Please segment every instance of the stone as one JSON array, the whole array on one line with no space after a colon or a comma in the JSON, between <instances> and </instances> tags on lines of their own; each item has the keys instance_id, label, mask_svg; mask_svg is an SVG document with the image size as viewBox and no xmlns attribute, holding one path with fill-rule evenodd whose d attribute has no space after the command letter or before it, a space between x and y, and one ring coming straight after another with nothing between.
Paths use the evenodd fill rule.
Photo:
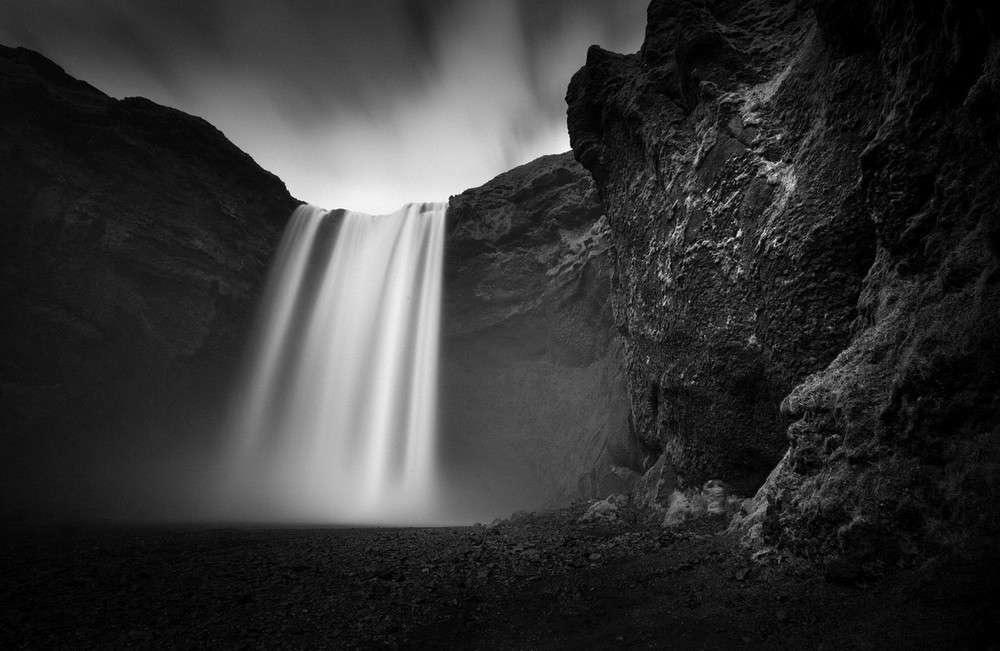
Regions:
<instances>
[{"instance_id":1,"label":"stone","mask_svg":"<svg viewBox=\"0 0 1000 651\"><path fill-rule=\"evenodd\" d=\"M1000 467L1000 234L1000 65L996 6L983 0L958 5L942 0L921 3L919 11L902 11L893 0L853 3L848 13L837 3L652 0L642 51L622 56L594 46L567 89L567 121L575 157L593 174L604 206L615 258L614 320L622 337L633 430L642 448L664 454L684 488L718 477L752 499L732 525L750 546L817 557L843 556L892 562L902 554L912 561L996 533ZM675 518L687 513L694 496L689 487L673 506Z\"/></svg>"},{"instance_id":2,"label":"stone","mask_svg":"<svg viewBox=\"0 0 1000 651\"><path fill-rule=\"evenodd\" d=\"M580 518L579 522L590 522L595 523L600 522L609 523L621 521L622 515L621 510L629 503L628 496L617 494L602 500L598 500L591 504Z\"/></svg>"},{"instance_id":3,"label":"stone","mask_svg":"<svg viewBox=\"0 0 1000 651\"><path fill-rule=\"evenodd\" d=\"M689 519L706 512L706 507L699 494L687 494L681 491L676 490L672 492L667 510L663 520L663 526L674 526L682 523Z\"/></svg>"},{"instance_id":4,"label":"stone","mask_svg":"<svg viewBox=\"0 0 1000 651\"><path fill-rule=\"evenodd\" d=\"M732 494L731 486L720 480L708 480L700 491L690 491L674 490L671 494L663 521L663 526L674 526L693 518L711 516L731 517L736 513L744 500Z\"/></svg>"},{"instance_id":5,"label":"stone","mask_svg":"<svg viewBox=\"0 0 1000 651\"><path fill-rule=\"evenodd\" d=\"M456 493L467 496L472 508L490 508L497 514L562 504L576 497L591 499L629 491L637 475L617 339L610 308L611 268L607 227L592 178L568 153L541 157L449 199L444 286L442 448Z\"/></svg>"},{"instance_id":6,"label":"stone","mask_svg":"<svg viewBox=\"0 0 1000 651\"><path fill-rule=\"evenodd\" d=\"M661 455L657 460L642 476L635 485L634 492L634 498L639 505L659 513L665 513L669 505L670 497L677 485L676 473L667 461L665 456Z\"/></svg>"},{"instance_id":7,"label":"stone","mask_svg":"<svg viewBox=\"0 0 1000 651\"><path fill-rule=\"evenodd\" d=\"M701 490L706 502L706 512L711 515L724 515L728 513L732 513L735 509L736 503L741 502L740 498L735 498L735 503L732 494L732 488L727 484L720 480L709 480Z\"/></svg>"},{"instance_id":8,"label":"stone","mask_svg":"<svg viewBox=\"0 0 1000 651\"><path fill-rule=\"evenodd\" d=\"M830 362L847 343L860 283L874 256L874 232L861 216L823 209L804 220L801 207L845 200L848 187L841 182L863 148L862 140L837 133L829 168L821 171L793 162L797 140L782 132L764 101L778 81L753 78L751 59L759 46L745 29L724 30L719 20L724 8L716 3L652 2L645 46L637 55L617 55L592 47L585 67L574 76L567 93L569 135L578 160L593 173L601 192L615 250L616 292L612 299L616 325L622 335L630 404L636 436L647 449L661 451L688 488L712 478L723 478L744 495L757 490L785 449L788 420L776 407L797 382ZM730 8L734 19L766 24L777 12L757 2L752 9ZM775 52L791 52L799 28L789 26L790 33L772 35ZM698 82L711 82L719 92L713 98L698 94Z\"/></svg>"}]
</instances>

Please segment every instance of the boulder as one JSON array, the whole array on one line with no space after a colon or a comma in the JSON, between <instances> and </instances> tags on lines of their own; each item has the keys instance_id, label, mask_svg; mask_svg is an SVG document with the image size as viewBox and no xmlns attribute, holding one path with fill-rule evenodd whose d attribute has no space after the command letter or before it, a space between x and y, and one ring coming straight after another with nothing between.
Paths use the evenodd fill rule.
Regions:
<instances>
[{"instance_id":1,"label":"boulder","mask_svg":"<svg viewBox=\"0 0 1000 651\"><path fill-rule=\"evenodd\" d=\"M614 523L621 522L623 518L622 510L629 504L629 498L621 493L593 502L579 519L580 522L601 523Z\"/></svg>"},{"instance_id":2,"label":"boulder","mask_svg":"<svg viewBox=\"0 0 1000 651\"><path fill-rule=\"evenodd\" d=\"M635 485L634 492L634 498L638 504L655 512L665 513L670 504L670 499L677 486L677 478L676 473L667 461L665 456L661 455L657 460L642 476Z\"/></svg>"},{"instance_id":3,"label":"boulder","mask_svg":"<svg viewBox=\"0 0 1000 651\"><path fill-rule=\"evenodd\" d=\"M694 518L714 516L724 518L730 518L736 514L742 506L743 500L732 493L732 488L720 480L709 480L699 491L686 491L674 490L670 495L663 521L663 526L674 526Z\"/></svg>"}]
</instances>

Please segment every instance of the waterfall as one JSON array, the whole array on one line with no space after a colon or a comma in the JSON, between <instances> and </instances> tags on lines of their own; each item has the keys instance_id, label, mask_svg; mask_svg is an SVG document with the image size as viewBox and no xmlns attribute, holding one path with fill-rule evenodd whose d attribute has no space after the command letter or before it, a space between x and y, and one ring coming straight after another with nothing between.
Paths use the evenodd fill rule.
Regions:
<instances>
[{"instance_id":1,"label":"waterfall","mask_svg":"<svg viewBox=\"0 0 1000 651\"><path fill-rule=\"evenodd\" d=\"M436 422L442 271L446 204L410 204L394 214L377 216L347 211L326 211L305 204L295 210L285 231L265 289L245 384L237 397L227 455L226 508L232 516L355 522L425 522L435 518Z\"/></svg>"}]
</instances>

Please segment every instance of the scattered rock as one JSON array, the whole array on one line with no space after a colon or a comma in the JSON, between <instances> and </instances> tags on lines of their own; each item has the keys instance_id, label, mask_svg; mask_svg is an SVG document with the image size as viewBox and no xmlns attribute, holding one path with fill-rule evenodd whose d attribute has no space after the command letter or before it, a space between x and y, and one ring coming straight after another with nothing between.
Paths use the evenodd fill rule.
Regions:
<instances>
[{"instance_id":1,"label":"scattered rock","mask_svg":"<svg viewBox=\"0 0 1000 651\"><path fill-rule=\"evenodd\" d=\"M731 494L731 489L726 483L719 480L709 480L699 492L674 490L671 494L666 514L663 520L663 526L674 526L693 518L707 516L731 516L739 510L743 500Z\"/></svg>"},{"instance_id":2,"label":"scattered rock","mask_svg":"<svg viewBox=\"0 0 1000 651\"><path fill-rule=\"evenodd\" d=\"M671 526L679 524L696 515L704 514L707 510L699 494L686 494L682 491L674 490L671 494L666 514L663 521L663 526Z\"/></svg>"},{"instance_id":3,"label":"scattered rock","mask_svg":"<svg viewBox=\"0 0 1000 651\"><path fill-rule=\"evenodd\" d=\"M621 521L622 517L621 509L627 505L629 501L628 496L617 494L602 500L597 501L590 505L586 511L580 518L580 522L603 522L608 523Z\"/></svg>"},{"instance_id":4,"label":"scattered rock","mask_svg":"<svg viewBox=\"0 0 1000 651\"><path fill-rule=\"evenodd\" d=\"M878 581L846 598L842 587L803 576L798 567L786 562L763 567L747 564L746 554L718 516L694 519L670 531L643 524L608 527L578 522L587 505L579 504L565 509L504 519L472 541L466 527L432 529L244 528L222 534L217 529L188 527L182 530L101 528L47 537L25 530L7 532L4 581L14 599L0 614L0 648L135 647L130 631L143 631L142 645L197 646L200 639L225 647L243 647L265 639L274 646L328 646L334 638L338 648L536 648L540 643L561 648L607 647L619 635L640 648L680 640L679 646L740 648L746 635L778 634L798 648L854 648L860 640L892 639L907 647L980 648L969 634L993 613L997 567L992 558L978 567L942 565ZM138 572L147 572L140 594L128 589ZM53 585L52 576L80 576L84 582ZM287 581L281 569L307 567ZM658 546L661 538L673 541L668 552ZM86 543L97 538L103 543L99 550ZM51 626L52 613L58 613L60 626ZM536 561L525 557L541 551Z\"/></svg>"}]
</instances>

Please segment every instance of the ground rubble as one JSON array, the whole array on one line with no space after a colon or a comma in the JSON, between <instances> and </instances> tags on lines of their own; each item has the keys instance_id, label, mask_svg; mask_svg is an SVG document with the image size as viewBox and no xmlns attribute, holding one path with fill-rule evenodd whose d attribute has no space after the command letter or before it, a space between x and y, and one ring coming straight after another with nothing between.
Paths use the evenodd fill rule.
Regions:
<instances>
[{"instance_id":1,"label":"ground rubble","mask_svg":"<svg viewBox=\"0 0 1000 651\"><path fill-rule=\"evenodd\" d=\"M722 516L697 518L667 529L638 517L610 522L580 522L588 503L550 512L523 513L486 525L440 528L164 528L82 527L15 531L0 546L0 569L6 578L0 596L8 606L0 615L0 647L210 647L467 648L872 648L879 645L910 648L966 648L997 634L996 564L980 559L941 559L921 567L868 576L830 573L813 563L775 552L760 554L741 546Z\"/></svg>"}]
</instances>

